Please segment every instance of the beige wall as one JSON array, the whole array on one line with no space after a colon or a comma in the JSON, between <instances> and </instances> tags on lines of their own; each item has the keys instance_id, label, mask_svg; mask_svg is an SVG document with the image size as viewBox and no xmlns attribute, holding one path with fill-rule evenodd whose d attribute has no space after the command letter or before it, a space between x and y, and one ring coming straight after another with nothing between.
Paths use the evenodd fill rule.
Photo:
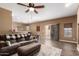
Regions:
<instances>
[{"instance_id":1,"label":"beige wall","mask_svg":"<svg viewBox=\"0 0 79 59\"><path fill-rule=\"evenodd\" d=\"M76 33L77 27L77 17L75 16L69 16L71 17L66 17L57 19L53 19L48 21L39 22L33 23L29 26L31 26L31 31L34 33L38 33L36 30L36 26L40 26L40 32L39 33L42 40L45 34L45 25L49 25L50 24L54 25L55 24L59 24L59 29L60 27L59 32L59 39L60 41L64 41L68 42L77 43L78 41L76 36L78 35L76 34L77 32ZM64 38L64 24L67 23L72 23L73 25L73 37L71 38Z\"/></svg>"},{"instance_id":2,"label":"beige wall","mask_svg":"<svg viewBox=\"0 0 79 59\"><path fill-rule=\"evenodd\" d=\"M79 25L79 7L77 10L77 22Z\"/></svg>"},{"instance_id":3,"label":"beige wall","mask_svg":"<svg viewBox=\"0 0 79 59\"><path fill-rule=\"evenodd\" d=\"M79 7L77 10L77 32L78 44L79 42Z\"/></svg>"},{"instance_id":4,"label":"beige wall","mask_svg":"<svg viewBox=\"0 0 79 59\"><path fill-rule=\"evenodd\" d=\"M8 10L1 8L0 9L0 34L8 33L12 28L12 12Z\"/></svg>"},{"instance_id":5,"label":"beige wall","mask_svg":"<svg viewBox=\"0 0 79 59\"><path fill-rule=\"evenodd\" d=\"M79 52L79 8L78 6L77 13L77 38L78 40L77 49Z\"/></svg>"}]
</instances>

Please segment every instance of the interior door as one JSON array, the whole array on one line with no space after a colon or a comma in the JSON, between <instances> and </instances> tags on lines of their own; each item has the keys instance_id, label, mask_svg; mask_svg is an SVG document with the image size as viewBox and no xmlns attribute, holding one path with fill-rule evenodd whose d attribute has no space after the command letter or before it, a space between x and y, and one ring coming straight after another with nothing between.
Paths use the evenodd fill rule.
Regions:
<instances>
[{"instance_id":1,"label":"interior door","mask_svg":"<svg viewBox=\"0 0 79 59\"><path fill-rule=\"evenodd\" d=\"M51 25L51 39L54 40L59 40L59 24L55 24L57 25Z\"/></svg>"}]
</instances>

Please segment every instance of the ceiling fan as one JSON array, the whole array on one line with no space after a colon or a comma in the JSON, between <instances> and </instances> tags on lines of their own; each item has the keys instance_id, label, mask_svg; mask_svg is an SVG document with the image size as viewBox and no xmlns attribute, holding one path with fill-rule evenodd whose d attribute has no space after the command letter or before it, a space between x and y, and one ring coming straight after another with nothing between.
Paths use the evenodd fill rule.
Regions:
<instances>
[{"instance_id":1,"label":"ceiling fan","mask_svg":"<svg viewBox=\"0 0 79 59\"><path fill-rule=\"evenodd\" d=\"M22 3L16 3L19 5L24 6L29 8L25 11L26 13L30 11L34 11L37 15L38 13L39 12L35 9L44 8L44 5L40 5L36 6L35 5L34 3L30 3L27 5L26 5Z\"/></svg>"}]
</instances>

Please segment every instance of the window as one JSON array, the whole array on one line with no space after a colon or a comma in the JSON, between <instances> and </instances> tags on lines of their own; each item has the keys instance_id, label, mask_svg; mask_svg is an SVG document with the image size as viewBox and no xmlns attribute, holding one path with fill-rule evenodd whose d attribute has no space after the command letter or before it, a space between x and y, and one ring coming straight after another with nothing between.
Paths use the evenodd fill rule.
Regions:
<instances>
[{"instance_id":1,"label":"window","mask_svg":"<svg viewBox=\"0 0 79 59\"><path fill-rule=\"evenodd\" d=\"M64 37L72 37L72 23L66 23L68 24L64 24Z\"/></svg>"},{"instance_id":2,"label":"window","mask_svg":"<svg viewBox=\"0 0 79 59\"><path fill-rule=\"evenodd\" d=\"M37 26L36 28L36 32L37 30L39 33L40 29L40 26Z\"/></svg>"}]
</instances>

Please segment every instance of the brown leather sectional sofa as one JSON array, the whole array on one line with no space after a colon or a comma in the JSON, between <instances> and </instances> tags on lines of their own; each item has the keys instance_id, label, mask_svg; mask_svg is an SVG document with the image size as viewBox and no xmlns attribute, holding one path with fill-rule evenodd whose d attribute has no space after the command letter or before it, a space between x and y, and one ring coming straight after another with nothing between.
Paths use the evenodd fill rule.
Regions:
<instances>
[{"instance_id":1,"label":"brown leather sectional sofa","mask_svg":"<svg viewBox=\"0 0 79 59\"><path fill-rule=\"evenodd\" d=\"M17 54L21 56L22 54L22 56L25 55L23 56L27 55L25 56L30 55L32 54L32 56L35 51L35 54L37 50L37 53L40 49L41 44L38 42L38 38L36 37L32 37L32 35L28 33L26 34L14 34L4 35L0 35L0 44L3 43L4 43L0 48L0 55L3 56L7 56L12 55L16 53L19 53ZM26 53L21 53L24 51ZM28 47L27 48L27 46L28 46ZM26 48L23 48L24 47ZM21 49L21 50L20 51L20 49Z\"/></svg>"}]
</instances>

